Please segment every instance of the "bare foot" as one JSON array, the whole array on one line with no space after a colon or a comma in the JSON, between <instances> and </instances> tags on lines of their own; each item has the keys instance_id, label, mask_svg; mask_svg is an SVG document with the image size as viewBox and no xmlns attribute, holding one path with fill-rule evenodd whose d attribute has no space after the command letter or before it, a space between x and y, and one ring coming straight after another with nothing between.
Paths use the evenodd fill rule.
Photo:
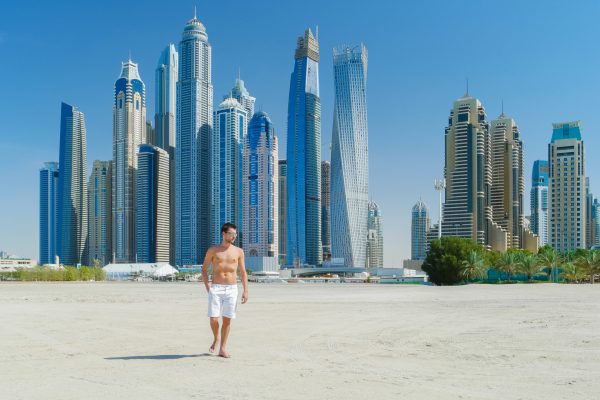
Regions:
<instances>
[{"instance_id":1,"label":"bare foot","mask_svg":"<svg viewBox=\"0 0 600 400\"><path fill-rule=\"evenodd\" d=\"M209 349L210 354L211 353L214 353L216 346L218 340L216 339L215 339Z\"/></svg>"},{"instance_id":2,"label":"bare foot","mask_svg":"<svg viewBox=\"0 0 600 400\"><path fill-rule=\"evenodd\" d=\"M220 357L226 358L230 358L232 356L229 353L224 350L220 350L219 354L217 355Z\"/></svg>"}]
</instances>

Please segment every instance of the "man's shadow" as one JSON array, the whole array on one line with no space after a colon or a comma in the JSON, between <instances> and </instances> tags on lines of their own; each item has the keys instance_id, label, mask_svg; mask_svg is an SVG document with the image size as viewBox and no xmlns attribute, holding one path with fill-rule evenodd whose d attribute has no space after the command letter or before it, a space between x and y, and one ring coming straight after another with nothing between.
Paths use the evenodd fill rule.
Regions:
<instances>
[{"instance_id":1,"label":"man's shadow","mask_svg":"<svg viewBox=\"0 0 600 400\"><path fill-rule=\"evenodd\" d=\"M128 356L114 357L105 357L104 360L172 360L186 358L202 357L211 356L211 353L204 353L200 354L195 354L183 355L177 354L155 355Z\"/></svg>"}]
</instances>

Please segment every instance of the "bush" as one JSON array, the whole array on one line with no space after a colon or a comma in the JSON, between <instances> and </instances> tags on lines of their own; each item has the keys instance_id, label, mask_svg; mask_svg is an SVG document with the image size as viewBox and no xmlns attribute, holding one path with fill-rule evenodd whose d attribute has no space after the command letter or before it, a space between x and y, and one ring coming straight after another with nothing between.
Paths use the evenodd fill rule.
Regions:
<instances>
[{"instance_id":1,"label":"bush","mask_svg":"<svg viewBox=\"0 0 600 400\"><path fill-rule=\"evenodd\" d=\"M454 285L463 281L463 275L464 261L466 261L470 252L474 251L479 253L483 253L483 248L469 239L448 236L437 239L431 242L429 251L423 264L422 270L427 273L431 282L437 285Z\"/></svg>"},{"instance_id":2,"label":"bush","mask_svg":"<svg viewBox=\"0 0 600 400\"><path fill-rule=\"evenodd\" d=\"M45 267L40 267L28 269L19 269L14 272L8 272L0 273L0 280L34 281L90 281L88 280L102 281L106 279L106 275L102 268L88 267L84 266L79 269L72 267L66 267L63 269L58 270Z\"/></svg>"}]
</instances>

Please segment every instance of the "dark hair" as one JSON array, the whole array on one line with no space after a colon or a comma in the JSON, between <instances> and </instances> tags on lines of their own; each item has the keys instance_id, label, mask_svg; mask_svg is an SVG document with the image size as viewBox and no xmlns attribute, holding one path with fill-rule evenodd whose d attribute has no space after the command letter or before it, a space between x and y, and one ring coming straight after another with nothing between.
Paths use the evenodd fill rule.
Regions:
<instances>
[{"instance_id":1,"label":"dark hair","mask_svg":"<svg viewBox=\"0 0 600 400\"><path fill-rule=\"evenodd\" d=\"M231 223L226 223L222 225L221 232L222 234L227 232L230 228L237 230L237 228L235 224Z\"/></svg>"}]
</instances>

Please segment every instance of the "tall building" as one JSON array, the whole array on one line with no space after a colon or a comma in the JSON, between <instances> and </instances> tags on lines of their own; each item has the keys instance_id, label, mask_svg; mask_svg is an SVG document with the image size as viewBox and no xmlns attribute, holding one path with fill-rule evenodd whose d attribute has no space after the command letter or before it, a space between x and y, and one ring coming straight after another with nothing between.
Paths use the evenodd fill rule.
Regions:
<instances>
[{"instance_id":1,"label":"tall building","mask_svg":"<svg viewBox=\"0 0 600 400\"><path fill-rule=\"evenodd\" d=\"M507 248L523 248L524 226L523 228L524 208L523 204L524 182L523 147L519 129L514 120L503 113L496 119L491 121L490 128L491 150L492 183L490 193L490 200L492 208L492 217L494 222L507 232Z\"/></svg>"},{"instance_id":2,"label":"tall building","mask_svg":"<svg viewBox=\"0 0 600 400\"><path fill-rule=\"evenodd\" d=\"M93 266L96 259L102 266L111 263L112 259L112 174L112 161L104 161L94 160L92 170L88 184L88 220L89 264Z\"/></svg>"},{"instance_id":3,"label":"tall building","mask_svg":"<svg viewBox=\"0 0 600 400\"><path fill-rule=\"evenodd\" d=\"M278 141L271 121L266 113L260 111L255 113L250 122L244 145L243 176L243 225L244 229L243 242L243 247L246 254L251 257L271 257L278 258L278 210L279 206L278 197Z\"/></svg>"},{"instance_id":4,"label":"tall building","mask_svg":"<svg viewBox=\"0 0 600 400\"><path fill-rule=\"evenodd\" d=\"M455 101L448 120L448 125L445 131L445 166L444 170L446 179L445 202L443 207L442 236L456 236L470 239L481 245L498 250L507 250L507 233L492 221L492 209L489 203L490 190L492 183L492 176L489 125L486 119L485 110L480 101L467 95Z\"/></svg>"},{"instance_id":5,"label":"tall building","mask_svg":"<svg viewBox=\"0 0 600 400\"><path fill-rule=\"evenodd\" d=\"M364 267L366 260L366 224L368 209L368 134L366 88L368 55L365 46L361 44L360 47L345 47L333 50L334 80L334 110L331 157L331 250L333 258L343 258L346 266L353 267Z\"/></svg>"},{"instance_id":6,"label":"tall building","mask_svg":"<svg viewBox=\"0 0 600 400\"><path fill-rule=\"evenodd\" d=\"M185 26L179 46L179 65L177 86L176 141L176 151L175 162L176 166L175 225L176 265L201 265L205 254L212 243L211 224L211 151L210 142L213 123L213 90L211 74L211 49L204 25L195 16Z\"/></svg>"},{"instance_id":7,"label":"tall building","mask_svg":"<svg viewBox=\"0 0 600 400\"><path fill-rule=\"evenodd\" d=\"M145 144L140 146L138 154L138 166L136 178L136 262L146 263L159 262L169 262L169 240L170 234L169 229L170 225L169 220L170 215L169 204L169 156L166 151L156 146Z\"/></svg>"},{"instance_id":8,"label":"tall building","mask_svg":"<svg viewBox=\"0 0 600 400\"><path fill-rule=\"evenodd\" d=\"M319 56L318 38L314 37L311 31L307 29L304 36L297 39L294 70L291 76L288 109L287 134L287 190L286 265L298 265L302 264L317 265L322 262L321 231L321 184L320 180L321 154L321 111L318 74Z\"/></svg>"},{"instance_id":9,"label":"tall building","mask_svg":"<svg viewBox=\"0 0 600 400\"><path fill-rule=\"evenodd\" d=\"M62 103L61 108L60 149L59 163L60 169L58 183L58 254L63 265L75 265L87 261L87 241L88 237L87 202L87 159L86 132L84 116L76 107Z\"/></svg>"},{"instance_id":10,"label":"tall building","mask_svg":"<svg viewBox=\"0 0 600 400\"><path fill-rule=\"evenodd\" d=\"M146 121L145 144L149 144L156 145L157 141L156 132L150 121Z\"/></svg>"},{"instance_id":11,"label":"tall building","mask_svg":"<svg viewBox=\"0 0 600 400\"><path fill-rule=\"evenodd\" d=\"M597 198L594 198L592 205L592 217L593 221L592 226L592 232L593 246L600 246L600 204Z\"/></svg>"},{"instance_id":12,"label":"tall building","mask_svg":"<svg viewBox=\"0 0 600 400\"><path fill-rule=\"evenodd\" d=\"M384 261L383 254L384 256L383 237L383 223L381 210L377 204L373 202L368 202L368 209L367 232L366 255L366 268L383 267Z\"/></svg>"},{"instance_id":13,"label":"tall building","mask_svg":"<svg viewBox=\"0 0 600 400\"><path fill-rule=\"evenodd\" d=\"M548 243L548 210L549 206L548 197L548 181L549 165L547 160L536 160L533 165L532 178L532 186L530 196L531 222L531 229L534 234L538 235L541 247Z\"/></svg>"},{"instance_id":14,"label":"tall building","mask_svg":"<svg viewBox=\"0 0 600 400\"><path fill-rule=\"evenodd\" d=\"M243 141L248 128L247 115L245 110L237 100L230 97L222 101L214 115L214 125L212 141L212 167L213 175L212 180L213 186L211 191L212 195L212 234L216 242L221 236L221 226L228 222L236 224L238 232L238 243L244 243L243 238L245 234L242 217L242 206Z\"/></svg>"},{"instance_id":15,"label":"tall building","mask_svg":"<svg viewBox=\"0 0 600 400\"><path fill-rule=\"evenodd\" d=\"M112 208L112 246L114 262L135 262L135 175L137 167L137 155L140 145L146 142L147 127L146 122L146 111L145 86L139 75L137 64L129 60L122 64L121 74L115 83L115 97L113 107L113 177L112 187L113 191Z\"/></svg>"},{"instance_id":16,"label":"tall building","mask_svg":"<svg viewBox=\"0 0 600 400\"><path fill-rule=\"evenodd\" d=\"M228 95L224 96L223 101L230 97L232 97L238 101L245 110L247 114L249 120L253 117L254 113L255 106L255 102L256 98L251 96L245 86L238 73L238 77L237 78L234 86L231 91Z\"/></svg>"},{"instance_id":17,"label":"tall building","mask_svg":"<svg viewBox=\"0 0 600 400\"><path fill-rule=\"evenodd\" d=\"M170 161L169 170L170 178L169 189L170 197L169 201L170 217L170 251L170 263L175 265L175 172L176 168L175 163L176 133L176 108L178 72L179 57L174 44L169 44L161 53L155 73L155 122L156 144L159 147L168 152Z\"/></svg>"},{"instance_id":18,"label":"tall building","mask_svg":"<svg viewBox=\"0 0 600 400\"><path fill-rule=\"evenodd\" d=\"M55 258L58 254L57 240L58 238L58 194L59 164L56 162L46 162L40 170L40 187L39 220L39 264L42 265L55 262Z\"/></svg>"},{"instance_id":19,"label":"tall building","mask_svg":"<svg viewBox=\"0 0 600 400\"><path fill-rule=\"evenodd\" d=\"M278 224L279 262L280 265L286 265L286 231L287 209L287 167L286 160L279 160L278 163Z\"/></svg>"},{"instance_id":20,"label":"tall building","mask_svg":"<svg viewBox=\"0 0 600 400\"><path fill-rule=\"evenodd\" d=\"M321 161L321 221L322 225L321 232L321 238L323 253L323 260L327 260L331 259L331 225L330 212L331 208L330 203L330 189L331 165L329 161Z\"/></svg>"},{"instance_id":21,"label":"tall building","mask_svg":"<svg viewBox=\"0 0 600 400\"><path fill-rule=\"evenodd\" d=\"M570 251L580 248L585 248L586 242L586 227L585 218L586 214L585 163L585 148L581 136L579 120L574 122L554 123L552 138L548 148L549 170L549 197L550 201L549 220L549 243L556 250L562 252Z\"/></svg>"},{"instance_id":22,"label":"tall building","mask_svg":"<svg viewBox=\"0 0 600 400\"><path fill-rule=\"evenodd\" d=\"M420 200L412 208L411 239L411 260L424 260L428 249L427 240L427 233L430 229L430 223L429 210L425 203Z\"/></svg>"},{"instance_id":23,"label":"tall building","mask_svg":"<svg viewBox=\"0 0 600 400\"><path fill-rule=\"evenodd\" d=\"M585 181L586 185L585 187L586 191L586 211L585 215L586 235L586 248L591 248L595 243L595 233L593 228L594 224L594 211L593 209L594 197L591 191L589 177L586 177Z\"/></svg>"}]
</instances>

